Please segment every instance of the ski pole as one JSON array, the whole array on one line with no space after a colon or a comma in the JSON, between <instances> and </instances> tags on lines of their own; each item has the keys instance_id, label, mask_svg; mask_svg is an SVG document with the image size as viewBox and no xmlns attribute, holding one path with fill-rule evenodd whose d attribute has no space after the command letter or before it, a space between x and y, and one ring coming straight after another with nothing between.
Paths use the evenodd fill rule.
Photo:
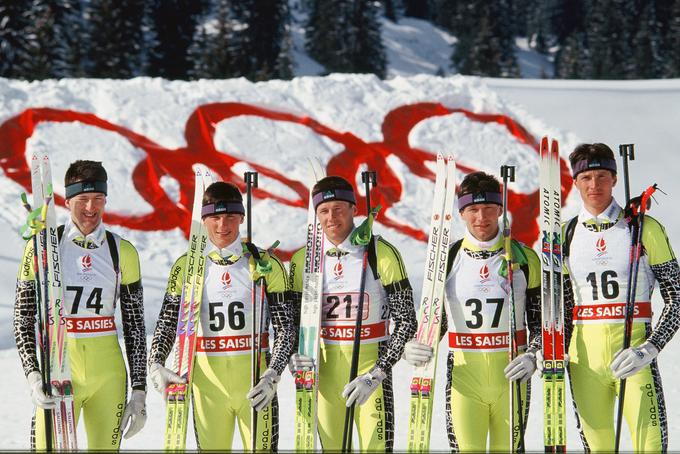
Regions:
<instances>
[{"instance_id":1,"label":"ski pole","mask_svg":"<svg viewBox=\"0 0 680 454\"><path fill-rule=\"evenodd\" d=\"M623 159L624 182L625 200L627 207L630 200L630 186L628 166L628 160L635 160L634 148L634 144L619 144L619 151L620 155Z\"/></svg>"},{"instance_id":2,"label":"ski pole","mask_svg":"<svg viewBox=\"0 0 680 454\"><path fill-rule=\"evenodd\" d=\"M635 206L631 206L633 213L631 217L633 224L632 240L631 244L627 294L624 319L624 334L622 351L630 347L631 342L637 285L637 280L642 249L642 244L641 240L643 231L644 219L650 198L657 188L655 183L642 193L640 203L639 212ZM617 411L617 417L615 437L615 453L619 452L626 387L626 380L624 377L620 382Z\"/></svg>"},{"instance_id":3,"label":"ski pole","mask_svg":"<svg viewBox=\"0 0 680 454\"><path fill-rule=\"evenodd\" d=\"M264 283L261 276L257 281L253 283L251 295L252 308L251 345L251 388L257 385L260 377L261 345L262 318L262 314L264 303L264 295L260 295L258 304L257 290L258 284L262 290ZM258 187L258 172L247 171L244 175L244 180L246 184L246 193L247 245L253 255L253 260L258 260L257 251L256 247L252 247L252 189ZM251 411L251 447L254 453L257 449L256 443L257 439L258 411L253 407Z\"/></svg>"},{"instance_id":4,"label":"ski pole","mask_svg":"<svg viewBox=\"0 0 680 454\"><path fill-rule=\"evenodd\" d=\"M508 199L507 188L509 182L514 182L515 178L515 166L502 165L501 168L501 176L503 180L503 235L507 273L507 278L509 285L509 310L510 314L509 321L509 337L510 341L509 352L509 358L511 362L518 354L518 343L516 327L515 300L514 298L512 244L511 229L507 214L507 207ZM523 452L524 448L524 427L522 413L522 406L521 385L520 381L516 381L514 391L512 382L510 382L510 431L511 451L514 450L515 432L515 416L519 426L519 442L517 448L517 452ZM514 412L514 400L513 396L516 392L518 405L517 416Z\"/></svg>"},{"instance_id":5,"label":"ski pole","mask_svg":"<svg viewBox=\"0 0 680 454\"><path fill-rule=\"evenodd\" d=\"M362 321L366 275L368 262L368 253L371 242L364 247L359 297L356 317L352 355L349 379L350 384L357 377L359 356ZM352 444L353 425L355 402L351 406L346 408L343 435L342 452L350 452ZM366 208L367 218L371 215L371 211L370 190L372 185L377 187L377 179L375 171L365 171L361 173L365 189Z\"/></svg>"}]
</instances>

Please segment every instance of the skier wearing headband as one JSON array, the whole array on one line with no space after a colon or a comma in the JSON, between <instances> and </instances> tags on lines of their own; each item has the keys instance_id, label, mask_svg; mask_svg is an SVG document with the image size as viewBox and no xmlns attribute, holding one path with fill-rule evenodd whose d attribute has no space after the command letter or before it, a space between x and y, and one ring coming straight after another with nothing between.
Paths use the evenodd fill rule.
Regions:
<instances>
[{"instance_id":1,"label":"skier wearing headband","mask_svg":"<svg viewBox=\"0 0 680 454\"><path fill-rule=\"evenodd\" d=\"M604 143L580 144L569 157L575 185L579 192L583 205L580 213L565 224L563 254L566 271L564 290L565 312L565 339L569 355L569 372L574 405L584 448L589 451L615 451L615 404L620 379L627 379L623 413L631 434L633 451L666 451L668 432L664 400L656 357L680 327L680 269L663 227L656 219L645 215L642 237L642 252L637 278L631 347L623 350L624 308L628 289L631 242L631 219L628 212L617 203L612 194L617 181L616 164L613 151ZM655 282L659 285L664 305L653 328L651 298Z\"/></svg>"},{"instance_id":2,"label":"skier wearing headband","mask_svg":"<svg viewBox=\"0 0 680 454\"><path fill-rule=\"evenodd\" d=\"M259 262L253 253L254 246L243 241L240 236L240 226L244 220L245 211L241 193L235 185L217 181L206 188L203 198L202 218L208 232L209 243L205 250L206 262L192 391L194 424L198 448L204 450L231 450L236 424L245 450L275 450L278 442L278 404L276 398L277 384L292 352L294 331L292 320L292 309L288 299L286 272L280 260L271 253L257 249ZM171 270L163 303L153 337L149 362L150 379L155 389L164 394L169 383L184 383L183 379L164 366L175 342L182 289L187 257L185 253L176 261ZM251 389L250 378L251 362L251 345L253 306L251 299L252 284L263 276L267 302L262 340L263 352L260 381ZM252 448L251 413L253 407L258 411L258 419L255 449ZM274 337L269 334L270 320L274 330Z\"/></svg>"},{"instance_id":3,"label":"skier wearing headband","mask_svg":"<svg viewBox=\"0 0 680 454\"><path fill-rule=\"evenodd\" d=\"M512 362L508 362L510 312L503 247L502 229L498 222L502 212L501 186L496 178L483 172L477 172L465 176L458 193L458 207L460 215L466 226L464 238L454 243L450 250L447 270L445 314L442 318L442 335L446 334L449 346L447 366L446 403L447 429L450 447L454 451L489 452L510 452L510 400L508 380L520 380L522 392L522 416L525 422L528 413L530 392L530 379L536 368L535 354L541 348L540 287L540 263L536 254L532 249L514 240L512 244L513 259L519 267L513 274L516 327L520 354ZM425 365L434 355L430 347L414 339L407 343L404 355L405 360L415 366ZM515 402L514 413L519 412Z\"/></svg>"},{"instance_id":4,"label":"skier wearing headband","mask_svg":"<svg viewBox=\"0 0 680 454\"><path fill-rule=\"evenodd\" d=\"M88 450L119 449L122 434L126 427L125 438L133 436L144 426L146 418L146 343L142 285L138 254L133 244L106 229L102 222L107 198L107 174L100 162L82 160L71 163L65 175L65 204L71 215L66 224L58 227L67 332L67 352L71 369L76 419L84 419ZM14 333L23 368L29 382L32 400L37 407L51 409L57 405L54 399L43 392L36 351L36 294L33 259L33 243L29 242L25 248L16 288ZM35 450L46 450L44 412L38 411L33 418L31 444ZM120 304L123 334L129 372L129 379L119 344L114 316L116 304ZM131 389L130 400L126 402L129 382Z\"/></svg>"},{"instance_id":5,"label":"skier wearing headband","mask_svg":"<svg viewBox=\"0 0 680 454\"><path fill-rule=\"evenodd\" d=\"M319 373L318 430L323 450L338 451L342 448L345 408L353 403L357 404L354 421L359 435L359 449L363 451L392 451L394 435L394 411L391 370L401 356L405 342L414 335L417 324L411 287L402 258L396 248L379 236L373 236L368 246L369 267L366 271L366 281L358 374L356 379L348 383L352 352L354 329L362 269L363 247L352 243L351 235L355 228L353 219L357 212L354 189L349 182L338 176L329 176L318 181L313 188L312 195L317 217L323 228L323 280L321 346L318 368ZM305 258L305 247L292 255L290 277L297 314L296 319L299 325L302 293L302 274ZM299 370L312 367L313 359L296 353L291 359L291 370ZM394 329L388 330L392 321Z\"/></svg>"}]
</instances>

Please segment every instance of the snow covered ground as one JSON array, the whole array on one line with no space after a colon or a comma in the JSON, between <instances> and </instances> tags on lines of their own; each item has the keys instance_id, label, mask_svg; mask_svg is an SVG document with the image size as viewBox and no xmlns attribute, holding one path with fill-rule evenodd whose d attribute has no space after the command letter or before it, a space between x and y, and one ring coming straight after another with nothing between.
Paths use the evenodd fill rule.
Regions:
<instances>
[{"instance_id":1,"label":"snow covered ground","mask_svg":"<svg viewBox=\"0 0 680 454\"><path fill-rule=\"evenodd\" d=\"M30 83L0 79L0 237L3 243L0 259L0 368L5 371L5 389L15 390L4 397L13 413L0 424L0 449L28 448L28 424L32 408L12 339L11 326L14 282L23 244L16 232L25 216L18 200L23 163L33 150L46 149L54 159L55 191L63 194L62 177L69 161L85 157L103 161L111 176L108 209L129 226L140 216L162 209L177 209L177 200L187 192L182 179L186 176L187 162L196 159L207 163L226 179L240 181L244 169L259 168L263 193L256 193L254 209L254 236L262 246L279 239L285 252L302 246L305 209L304 191L311 179L304 157L316 156L332 170L355 175L368 164L379 172L379 193L387 207L375 229L401 249L415 289L420 290L424 252L418 233L426 227L433 182L427 177L434 152L453 153L463 167L497 173L501 163L516 164L518 181L509 188L519 196L536 192L538 167L535 150L512 135L504 125L509 117L523 127L534 140L547 133L560 140L563 158L581 141L604 141L614 148L620 143L636 142L638 158L631 166L633 194L655 181L667 193L651 211L665 223L671 241L679 248L680 220L672 206L680 191L676 178L678 165L674 155L680 136L676 123L680 115L680 81L616 82L513 81L459 77L397 77L385 82L370 76L336 75L324 78L299 78L289 82L251 83L242 79L225 81L171 82L155 79L120 81L91 80ZM147 331L153 330L170 264L187 246L182 233L166 212L150 217L151 231L117 225L110 227L132 241L140 252L145 288ZM680 425L679 388L672 378L680 373L680 364L670 360L680 353L677 338L660 354L671 428ZM122 445L127 449L152 449L162 447L162 401L152 390L148 398L149 420L142 433ZM410 368L400 362L395 369L396 411L396 449L405 447ZM286 375L279 386L281 405L281 449L292 449L292 380ZM527 446L535 451L542 447L540 380L534 376L534 398L527 434ZM432 449L447 450L443 399L438 399L433 425ZM514 233L525 235L534 220L517 216ZM138 176L147 161L163 176L158 180ZM569 411L569 447L580 447L573 418ZM157 180L167 200L139 195L151 192ZM565 216L575 213L578 204L573 192L567 200ZM472 114L505 115L483 122ZM678 439L671 430L670 449L677 449ZM17 134L22 130L27 136L25 151ZM437 393L443 398L443 379L439 379ZM68 213L60 208L57 216L63 221ZM341 154L344 165L331 159ZM463 232L459 220L454 232ZM448 113L459 108L470 112Z\"/></svg>"}]
</instances>

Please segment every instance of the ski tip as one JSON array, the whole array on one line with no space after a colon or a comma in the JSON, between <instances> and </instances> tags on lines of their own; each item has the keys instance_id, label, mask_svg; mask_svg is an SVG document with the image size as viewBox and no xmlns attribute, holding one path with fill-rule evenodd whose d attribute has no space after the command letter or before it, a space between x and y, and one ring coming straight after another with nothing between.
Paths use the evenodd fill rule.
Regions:
<instances>
[{"instance_id":1,"label":"ski tip","mask_svg":"<svg viewBox=\"0 0 680 454\"><path fill-rule=\"evenodd\" d=\"M551 152L554 154L559 154L559 147L557 139L552 139L551 148Z\"/></svg>"}]
</instances>

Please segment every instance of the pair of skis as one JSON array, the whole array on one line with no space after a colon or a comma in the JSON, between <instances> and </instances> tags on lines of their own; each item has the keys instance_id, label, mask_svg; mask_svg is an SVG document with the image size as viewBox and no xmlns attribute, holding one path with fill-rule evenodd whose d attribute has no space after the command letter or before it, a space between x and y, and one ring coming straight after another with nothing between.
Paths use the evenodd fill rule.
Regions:
<instances>
[{"instance_id":1,"label":"pair of skis","mask_svg":"<svg viewBox=\"0 0 680 454\"><path fill-rule=\"evenodd\" d=\"M317 218L313 202L312 191L310 187L307 226L307 232L304 269L302 275L302 292L298 352L313 359L314 365L311 370L297 370L295 377L296 403L295 426L295 446L297 451L316 451L317 430L318 362L320 344L323 282L324 236L321 224ZM326 176L320 166L312 162L316 179Z\"/></svg>"},{"instance_id":2,"label":"pair of skis","mask_svg":"<svg viewBox=\"0 0 680 454\"><path fill-rule=\"evenodd\" d=\"M23 205L29 211L28 234L23 237L27 239L32 236L33 244L39 327L38 337L41 350L42 363L43 391L57 401L57 407L52 410L45 410L45 432L47 449L55 449L59 451L77 451L76 428L73 391L67 350L66 321L63 294L59 243L52 185L50 160L47 154L34 153L31 159L31 179L34 211L32 210L26 195L22 194Z\"/></svg>"},{"instance_id":3,"label":"pair of skis","mask_svg":"<svg viewBox=\"0 0 680 454\"><path fill-rule=\"evenodd\" d=\"M558 142L554 139L550 145L547 137L543 137L540 146L540 207L542 288L542 327L543 373L544 429L544 444L546 452L566 452L566 435L565 352L562 269L561 184Z\"/></svg>"},{"instance_id":4,"label":"pair of skis","mask_svg":"<svg viewBox=\"0 0 680 454\"><path fill-rule=\"evenodd\" d=\"M201 219L202 199L204 191L214 180L212 173L204 166L195 164L195 186L189 242L178 320L173 369L178 375L187 381L182 384L170 383L166 389L167 396L166 401L165 449L183 451L186 447L186 439L189 409L191 405L191 387L197 340L197 333L204 282L205 258L204 252L208 241L207 231Z\"/></svg>"},{"instance_id":5,"label":"pair of skis","mask_svg":"<svg viewBox=\"0 0 680 454\"><path fill-rule=\"evenodd\" d=\"M434 388L438 348L443 310L446 274L451 237L451 226L456 186L456 167L454 159L451 155L446 159L438 153L436 164L436 173L435 188L429 232L428 250L426 259L416 339L432 348L434 353L432 360L420 367L416 367L411 384L411 391L408 442L408 452L429 452L429 447L433 406Z\"/></svg>"}]
</instances>

